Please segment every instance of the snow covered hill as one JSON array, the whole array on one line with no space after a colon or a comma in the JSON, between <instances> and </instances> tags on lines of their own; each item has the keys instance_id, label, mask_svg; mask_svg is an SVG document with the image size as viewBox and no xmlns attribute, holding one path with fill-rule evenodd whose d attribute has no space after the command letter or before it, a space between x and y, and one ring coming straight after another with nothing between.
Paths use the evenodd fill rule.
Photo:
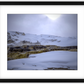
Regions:
<instances>
[{"instance_id":1,"label":"snow covered hill","mask_svg":"<svg viewBox=\"0 0 84 84\"><path fill-rule=\"evenodd\" d=\"M40 70L49 69L50 67L50 69L54 68L52 69L57 68L64 68L77 70L77 52L62 51L52 51L50 52L46 52L38 54L33 54L31 55L27 58L13 60L7 61L7 65L8 63L7 68L9 70Z\"/></svg>"},{"instance_id":2,"label":"snow covered hill","mask_svg":"<svg viewBox=\"0 0 84 84\"><path fill-rule=\"evenodd\" d=\"M71 37L64 37L49 35L41 35L31 34L27 33L27 34L20 32L11 31L7 33L7 38L8 44L7 45L19 46L26 45L51 45L64 46L77 46L77 38Z\"/></svg>"}]
</instances>

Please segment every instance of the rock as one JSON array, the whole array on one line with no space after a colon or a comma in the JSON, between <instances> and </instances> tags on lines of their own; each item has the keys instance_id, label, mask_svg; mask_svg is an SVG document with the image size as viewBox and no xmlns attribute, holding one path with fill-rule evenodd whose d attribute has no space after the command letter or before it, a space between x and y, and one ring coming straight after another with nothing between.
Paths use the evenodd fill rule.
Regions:
<instances>
[{"instance_id":1,"label":"rock","mask_svg":"<svg viewBox=\"0 0 84 84\"><path fill-rule=\"evenodd\" d=\"M27 54L27 56L28 58L30 54Z\"/></svg>"},{"instance_id":2,"label":"rock","mask_svg":"<svg viewBox=\"0 0 84 84\"><path fill-rule=\"evenodd\" d=\"M61 42L61 40L60 40L57 42Z\"/></svg>"},{"instance_id":3,"label":"rock","mask_svg":"<svg viewBox=\"0 0 84 84\"><path fill-rule=\"evenodd\" d=\"M10 39L9 41L8 39L8 45L10 43L14 43L14 40Z\"/></svg>"},{"instance_id":4,"label":"rock","mask_svg":"<svg viewBox=\"0 0 84 84\"><path fill-rule=\"evenodd\" d=\"M19 35L19 32L15 32L15 33Z\"/></svg>"},{"instance_id":5,"label":"rock","mask_svg":"<svg viewBox=\"0 0 84 84\"><path fill-rule=\"evenodd\" d=\"M15 39L16 42L18 39Z\"/></svg>"},{"instance_id":6,"label":"rock","mask_svg":"<svg viewBox=\"0 0 84 84\"><path fill-rule=\"evenodd\" d=\"M22 35L25 35L25 33L22 33Z\"/></svg>"},{"instance_id":7,"label":"rock","mask_svg":"<svg viewBox=\"0 0 84 84\"><path fill-rule=\"evenodd\" d=\"M12 52L14 48L12 47L10 47L9 50L10 51Z\"/></svg>"},{"instance_id":8,"label":"rock","mask_svg":"<svg viewBox=\"0 0 84 84\"><path fill-rule=\"evenodd\" d=\"M29 41L24 41L26 40L22 41L23 45L25 43L30 43L31 45L31 42Z\"/></svg>"},{"instance_id":9,"label":"rock","mask_svg":"<svg viewBox=\"0 0 84 84\"><path fill-rule=\"evenodd\" d=\"M19 52L27 51L31 51L31 49L29 49L29 46L24 47L18 46L16 47L10 47L9 50L10 52L14 52L12 51L16 52L20 51Z\"/></svg>"},{"instance_id":10,"label":"rock","mask_svg":"<svg viewBox=\"0 0 84 84\"><path fill-rule=\"evenodd\" d=\"M14 47L15 48L12 50L17 51L23 52L25 50L21 47Z\"/></svg>"}]
</instances>

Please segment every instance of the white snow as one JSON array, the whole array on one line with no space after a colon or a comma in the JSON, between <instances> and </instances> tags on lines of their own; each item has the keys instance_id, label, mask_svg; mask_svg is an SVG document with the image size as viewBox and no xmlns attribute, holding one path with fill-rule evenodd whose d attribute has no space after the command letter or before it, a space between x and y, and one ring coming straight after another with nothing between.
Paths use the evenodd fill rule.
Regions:
<instances>
[{"instance_id":1,"label":"white snow","mask_svg":"<svg viewBox=\"0 0 84 84\"><path fill-rule=\"evenodd\" d=\"M51 67L56 68L66 68L75 69L76 71L77 67L77 52L63 51L49 51L51 52L47 52L38 54L33 54L28 57L30 58L19 59L7 61L8 65L7 63L8 69L8 70L12 69L17 70L37 70L35 69L39 70L43 70L49 68L53 68Z\"/></svg>"},{"instance_id":2,"label":"white snow","mask_svg":"<svg viewBox=\"0 0 84 84\"><path fill-rule=\"evenodd\" d=\"M9 32L13 40L14 39L18 39L17 42L16 40L14 45L24 45L20 42L22 41L23 41L23 40L32 42L32 44L37 43L35 42L39 41L41 45L51 45L64 46L77 46L77 38L75 38L63 37L48 35L42 35L28 34L24 34L26 35L19 34L19 35L14 32ZM15 34L17 36L12 36ZM30 45L28 42L27 45ZM59 43L59 41L60 41L60 42Z\"/></svg>"}]
</instances>

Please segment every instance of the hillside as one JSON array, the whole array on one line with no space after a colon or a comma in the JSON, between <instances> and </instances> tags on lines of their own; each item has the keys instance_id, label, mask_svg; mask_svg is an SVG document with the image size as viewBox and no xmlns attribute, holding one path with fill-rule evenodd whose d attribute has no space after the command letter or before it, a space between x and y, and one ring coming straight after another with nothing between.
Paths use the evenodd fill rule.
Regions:
<instances>
[{"instance_id":1,"label":"hillside","mask_svg":"<svg viewBox=\"0 0 84 84\"><path fill-rule=\"evenodd\" d=\"M28 45L51 45L64 46L77 46L77 38L71 37L64 37L49 35L42 35L30 34L28 33L26 34L22 32L18 32L10 31L11 32L7 32L7 45L17 46Z\"/></svg>"},{"instance_id":2,"label":"hillside","mask_svg":"<svg viewBox=\"0 0 84 84\"><path fill-rule=\"evenodd\" d=\"M31 34L27 34L20 32L8 32L7 35L7 46L8 44L7 51L7 69L10 70L77 70L77 38L66 37L62 37L49 35L39 35Z\"/></svg>"}]
</instances>

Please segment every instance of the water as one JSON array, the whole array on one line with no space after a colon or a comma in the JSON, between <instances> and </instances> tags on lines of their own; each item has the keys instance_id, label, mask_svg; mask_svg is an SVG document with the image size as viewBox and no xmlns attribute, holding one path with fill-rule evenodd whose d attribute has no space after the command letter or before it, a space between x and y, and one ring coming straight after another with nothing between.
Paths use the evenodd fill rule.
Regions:
<instances>
[{"instance_id":1,"label":"water","mask_svg":"<svg viewBox=\"0 0 84 84\"><path fill-rule=\"evenodd\" d=\"M8 61L8 70L42 70L49 69L64 68L77 70L77 52L63 51L49 51L51 52L47 52L38 54L33 54L29 56L29 58L20 59L12 60Z\"/></svg>"}]
</instances>

